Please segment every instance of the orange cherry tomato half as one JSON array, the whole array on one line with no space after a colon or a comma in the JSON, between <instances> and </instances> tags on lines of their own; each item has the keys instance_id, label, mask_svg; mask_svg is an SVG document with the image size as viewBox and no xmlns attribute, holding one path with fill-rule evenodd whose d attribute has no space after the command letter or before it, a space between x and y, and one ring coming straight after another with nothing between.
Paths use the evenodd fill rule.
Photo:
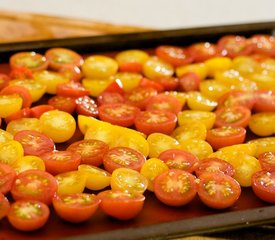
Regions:
<instances>
[{"instance_id":1,"label":"orange cherry tomato half","mask_svg":"<svg viewBox=\"0 0 275 240\"><path fill-rule=\"evenodd\" d=\"M60 110L71 114L75 111L76 107L76 102L75 98L71 97L64 96L58 95L56 95L49 98L48 103L49 105L53 106L54 109Z\"/></svg>"},{"instance_id":2,"label":"orange cherry tomato half","mask_svg":"<svg viewBox=\"0 0 275 240\"><path fill-rule=\"evenodd\" d=\"M188 51L193 55L195 63L196 62L202 62L210 58L214 57L218 55L218 51L216 45L208 42L203 42L199 43L195 43L188 47Z\"/></svg>"},{"instance_id":3,"label":"orange cherry tomato half","mask_svg":"<svg viewBox=\"0 0 275 240\"><path fill-rule=\"evenodd\" d=\"M82 96L84 97L80 97L75 100L76 104L76 111L79 115L83 115L87 116L96 117L98 116L98 107L96 103L93 99L88 96Z\"/></svg>"},{"instance_id":4,"label":"orange cherry tomato half","mask_svg":"<svg viewBox=\"0 0 275 240\"><path fill-rule=\"evenodd\" d=\"M179 89L182 91L186 92L199 90L200 83L201 81L199 75L194 72L188 72L179 77Z\"/></svg>"},{"instance_id":5,"label":"orange cherry tomato half","mask_svg":"<svg viewBox=\"0 0 275 240\"><path fill-rule=\"evenodd\" d=\"M119 103L124 103L125 101L124 96L121 94L117 92L104 92L100 94L97 98L97 102L98 106L100 106L104 104Z\"/></svg>"},{"instance_id":6,"label":"orange cherry tomato half","mask_svg":"<svg viewBox=\"0 0 275 240\"><path fill-rule=\"evenodd\" d=\"M16 177L16 173L14 169L10 166L6 164L2 163L0 163L0 193L4 194L4 195L8 193L11 189L13 184ZM1 210L1 206L0 208ZM1 220L1 216L0 218Z\"/></svg>"},{"instance_id":7,"label":"orange cherry tomato half","mask_svg":"<svg viewBox=\"0 0 275 240\"><path fill-rule=\"evenodd\" d=\"M274 171L275 173L275 152L269 151L270 152L265 152L260 154L258 157L258 159L263 170L270 171Z\"/></svg>"},{"instance_id":8,"label":"orange cherry tomato half","mask_svg":"<svg viewBox=\"0 0 275 240\"><path fill-rule=\"evenodd\" d=\"M196 182L196 177L190 173L179 169L170 169L157 176L154 180L154 192L157 198L158 199L165 204L171 206L182 206L187 204L193 200L197 193Z\"/></svg>"},{"instance_id":9,"label":"orange cherry tomato half","mask_svg":"<svg viewBox=\"0 0 275 240\"><path fill-rule=\"evenodd\" d=\"M260 90L255 92L255 103L253 107L253 111L254 110L257 112L275 112L275 91Z\"/></svg>"},{"instance_id":10,"label":"orange cherry tomato half","mask_svg":"<svg viewBox=\"0 0 275 240\"><path fill-rule=\"evenodd\" d=\"M66 221L74 223L78 223L89 220L95 213L100 203L100 199L95 196L97 195L85 193L74 193L76 194L71 194L56 196L53 199L53 206L55 211L59 217Z\"/></svg>"}]
</instances>

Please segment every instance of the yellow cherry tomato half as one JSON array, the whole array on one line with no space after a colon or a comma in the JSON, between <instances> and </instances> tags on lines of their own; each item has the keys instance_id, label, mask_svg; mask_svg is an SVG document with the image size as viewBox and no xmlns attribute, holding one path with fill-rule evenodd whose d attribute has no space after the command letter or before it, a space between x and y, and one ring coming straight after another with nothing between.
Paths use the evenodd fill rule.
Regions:
<instances>
[{"instance_id":1,"label":"yellow cherry tomato half","mask_svg":"<svg viewBox=\"0 0 275 240\"><path fill-rule=\"evenodd\" d=\"M52 139L54 142L59 143L64 142L68 140L72 137L75 132L76 128L76 122L73 116L66 112L57 110L53 110L46 112L41 115L40 120L42 128L42 132Z\"/></svg>"},{"instance_id":2,"label":"yellow cherry tomato half","mask_svg":"<svg viewBox=\"0 0 275 240\"><path fill-rule=\"evenodd\" d=\"M4 143L0 144L0 163L3 163L12 166L16 163L16 161L22 158L24 154L24 150L22 146L19 142L14 140L11 140Z\"/></svg>"},{"instance_id":3,"label":"yellow cherry tomato half","mask_svg":"<svg viewBox=\"0 0 275 240\"><path fill-rule=\"evenodd\" d=\"M45 166L44 162L40 157L36 156L28 155L29 156L24 156L16 161L13 167L16 171L18 173L20 173L27 170L36 169L41 170L45 170Z\"/></svg>"},{"instance_id":4,"label":"yellow cherry tomato half","mask_svg":"<svg viewBox=\"0 0 275 240\"><path fill-rule=\"evenodd\" d=\"M201 82L199 87L201 94L215 101L216 101L223 95L227 92L230 91L230 87L222 82L220 82L216 80L206 80L208 81L203 81Z\"/></svg>"},{"instance_id":5,"label":"yellow cherry tomato half","mask_svg":"<svg viewBox=\"0 0 275 240\"><path fill-rule=\"evenodd\" d=\"M142 75L137 73L125 72L120 72L116 74L115 73L114 78L115 80L121 82L123 89L126 92L128 92L139 86L140 82L142 78Z\"/></svg>"},{"instance_id":6,"label":"yellow cherry tomato half","mask_svg":"<svg viewBox=\"0 0 275 240\"><path fill-rule=\"evenodd\" d=\"M207 68L207 75L211 77L213 77L214 76L216 72L224 71L230 69L232 65L232 61L231 58L225 57L214 57L209 59L204 62Z\"/></svg>"},{"instance_id":7,"label":"yellow cherry tomato half","mask_svg":"<svg viewBox=\"0 0 275 240\"><path fill-rule=\"evenodd\" d=\"M204 140L198 139L188 139L190 140L182 141L180 145L181 146L180 149L184 150L191 153L197 157L199 159L203 159L207 157L212 153L213 153L213 150L210 144Z\"/></svg>"},{"instance_id":8,"label":"yellow cherry tomato half","mask_svg":"<svg viewBox=\"0 0 275 240\"><path fill-rule=\"evenodd\" d=\"M255 134L259 136L264 137L271 136L274 132L275 134L275 113L273 112L259 112L261 113L256 113L252 115L249 121L249 129Z\"/></svg>"},{"instance_id":9,"label":"yellow cherry tomato half","mask_svg":"<svg viewBox=\"0 0 275 240\"><path fill-rule=\"evenodd\" d=\"M188 107L192 110L207 111L211 112L210 111L214 110L217 106L218 105L217 101L212 100L205 96L200 93L201 92L195 91L191 91L193 92L188 92L187 103Z\"/></svg>"},{"instance_id":10,"label":"yellow cherry tomato half","mask_svg":"<svg viewBox=\"0 0 275 240\"><path fill-rule=\"evenodd\" d=\"M42 132L42 127L39 119L35 118L22 118L14 120L13 120L9 122L5 130L13 135L18 132L24 130L36 130L34 131Z\"/></svg>"},{"instance_id":11,"label":"yellow cherry tomato half","mask_svg":"<svg viewBox=\"0 0 275 240\"><path fill-rule=\"evenodd\" d=\"M1 95L0 98L0 117L4 118L7 117L12 114L20 110L22 106L23 102L22 98L18 95L16 94L12 94L14 95Z\"/></svg>"},{"instance_id":12,"label":"yellow cherry tomato half","mask_svg":"<svg viewBox=\"0 0 275 240\"><path fill-rule=\"evenodd\" d=\"M193 63L195 64L190 64L176 68L176 73L177 77L180 77L187 73L192 72L197 73L195 74L199 75L201 80L205 79L207 76L207 68L205 64L206 63Z\"/></svg>"},{"instance_id":13,"label":"yellow cherry tomato half","mask_svg":"<svg viewBox=\"0 0 275 240\"><path fill-rule=\"evenodd\" d=\"M10 133L2 129L0 129L0 144L3 143L7 142L8 141L13 140L13 135Z\"/></svg>"},{"instance_id":14,"label":"yellow cherry tomato half","mask_svg":"<svg viewBox=\"0 0 275 240\"><path fill-rule=\"evenodd\" d=\"M255 144L256 148L256 151L255 156L257 157L262 153L267 152L271 152L275 151L275 137L265 137L261 138L255 139L248 141L248 143L252 143Z\"/></svg>"}]
</instances>

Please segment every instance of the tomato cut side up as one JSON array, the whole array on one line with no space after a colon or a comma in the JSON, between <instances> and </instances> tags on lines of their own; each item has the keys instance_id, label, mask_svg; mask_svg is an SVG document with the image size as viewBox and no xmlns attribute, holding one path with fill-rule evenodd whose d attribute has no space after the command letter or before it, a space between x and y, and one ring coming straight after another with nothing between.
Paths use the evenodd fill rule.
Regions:
<instances>
[{"instance_id":1,"label":"tomato cut side up","mask_svg":"<svg viewBox=\"0 0 275 240\"><path fill-rule=\"evenodd\" d=\"M271 152L267 152L261 153L258 157L258 159L263 170L270 171L274 171L275 173L275 152L273 152L269 151Z\"/></svg>"}]
</instances>

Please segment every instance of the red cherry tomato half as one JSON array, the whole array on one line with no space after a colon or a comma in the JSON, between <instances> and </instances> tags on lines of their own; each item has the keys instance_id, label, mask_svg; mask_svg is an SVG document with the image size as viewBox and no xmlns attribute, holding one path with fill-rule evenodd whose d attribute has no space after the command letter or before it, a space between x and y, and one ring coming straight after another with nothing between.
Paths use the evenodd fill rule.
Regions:
<instances>
[{"instance_id":1,"label":"red cherry tomato half","mask_svg":"<svg viewBox=\"0 0 275 240\"><path fill-rule=\"evenodd\" d=\"M233 106L231 107L222 107L215 111L216 116L216 120L214 125L217 127L227 126L238 127L242 127L244 128L248 126L249 120L251 115L251 111L247 108L242 106Z\"/></svg>"},{"instance_id":2,"label":"red cherry tomato half","mask_svg":"<svg viewBox=\"0 0 275 240\"><path fill-rule=\"evenodd\" d=\"M10 79L31 79L33 78L33 74L31 70L25 67L18 67L13 69L12 69L9 74Z\"/></svg>"},{"instance_id":3,"label":"red cherry tomato half","mask_svg":"<svg viewBox=\"0 0 275 240\"><path fill-rule=\"evenodd\" d=\"M258 157L258 159L263 170L270 171L274 171L275 173L275 152L263 152L265 153L261 153Z\"/></svg>"},{"instance_id":4,"label":"red cherry tomato half","mask_svg":"<svg viewBox=\"0 0 275 240\"><path fill-rule=\"evenodd\" d=\"M26 155L30 155L39 156L44 153L46 152L53 151L55 148L55 144L53 140L44 134L40 132L33 130L21 130L23 131L18 131L14 136L14 140L20 142L24 150L24 154Z\"/></svg>"},{"instance_id":5,"label":"red cherry tomato half","mask_svg":"<svg viewBox=\"0 0 275 240\"><path fill-rule=\"evenodd\" d=\"M3 163L0 163L0 193L4 194L4 195L8 193L11 189L13 184L16 177L16 173L14 169L8 165ZM1 220L1 216L0 218Z\"/></svg>"},{"instance_id":6,"label":"red cherry tomato half","mask_svg":"<svg viewBox=\"0 0 275 240\"><path fill-rule=\"evenodd\" d=\"M49 63L49 66L51 69L58 70L65 66L75 66L80 67L83 63L84 60L83 59L79 54L72 50L65 48L51 48L45 52L45 56Z\"/></svg>"},{"instance_id":7,"label":"red cherry tomato half","mask_svg":"<svg viewBox=\"0 0 275 240\"><path fill-rule=\"evenodd\" d=\"M49 217L50 213L49 207L45 204L41 202L32 200L21 200L13 203L11 205L8 215L7 215L9 223L15 228L21 231L33 231L38 229L44 226L46 223Z\"/></svg>"},{"instance_id":8,"label":"red cherry tomato half","mask_svg":"<svg viewBox=\"0 0 275 240\"><path fill-rule=\"evenodd\" d=\"M232 177L234 175L235 171L234 167L229 163L224 160L217 158L204 158L206 159L201 159L198 163L195 168L195 172L198 177L202 174L206 172L209 173L221 172Z\"/></svg>"},{"instance_id":9,"label":"red cherry tomato half","mask_svg":"<svg viewBox=\"0 0 275 240\"><path fill-rule=\"evenodd\" d=\"M19 68L24 67L32 71L41 71L47 69L48 65L48 62L46 58L42 55L38 53L32 52L20 52L13 54L10 58L10 65L12 69L16 69Z\"/></svg>"},{"instance_id":10,"label":"red cherry tomato half","mask_svg":"<svg viewBox=\"0 0 275 240\"><path fill-rule=\"evenodd\" d=\"M144 88L153 88L157 90L158 93L159 91L159 93L164 91L164 86L160 83L157 82L157 81L146 79L148 78L143 77L140 81L139 86L137 87Z\"/></svg>"},{"instance_id":11,"label":"red cherry tomato half","mask_svg":"<svg viewBox=\"0 0 275 240\"><path fill-rule=\"evenodd\" d=\"M75 142L68 146L67 150L81 155L81 163L84 164L88 164L99 167L103 162L103 157L106 153L107 152L109 147L108 146L105 142L99 140L91 139L85 139L87 140L82 140Z\"/></svg>"},{"instance_id":12,"label":"red cherry tomato half","mask_svg":"<svg viewBox=\"0 0 275 240\"><path fill-rule=\"evenodd\" d=\"M104 167L108 172L112 173L115 169L120 168L129 168L134 170L139 171L145 162L146 159L144 155L137 151L131 148L125 147L116 147L109 149L109 151L104 155L103 159L103 163Z\"/></svg>"},{"instance_id":13,"label":"red cherry tomato half","mask_svg":"<svg viewBox=\"0 0 275 240\"><path fill-rule=\"evenodd\" d=\"M156 55L161 59L171 64L176 67L182 66L183 65L190 64L194 59L194 58L191 53L193 53L181 47L172 46L166 45L161 45L156 48Z\"/></svg>"},{"instance_id":14,"label":"red cherry tomato half","mask_svg":"<svg viewBox=\"0 0 275 240\"><path fill-rule=\"evenodd\" d=\"M239 183L233 178L223 173L215 172L217 173L204 173L199 176L200 182L198 186L198 193L199 197L204 204L211 208L217 209L221 209L228 208L234 205L239 198L241 192L241 188Z\"/></svg>"},{"instance_id":15,"label":"red cherry tomato half","mask_svg":"<svg viewBox=\"0 0 275 240\"><path fill-rule=\"evenodd\" d=\"M177 114L181 111L183 106L182 104L175 96L162 94L158 94L149 98L147 105L146 103L146 110L150 111L161 110L172 112L172 113Z\"/></svg>"},{"instance_id":16,"label":"red cherry tomato half","mask_svg":"<svg viewBox=\"0 0 275 240\"><path fill-rule=\"evenodd\" d=\"M34 107L30 108L30 116L34 118L40 118L40 116L44 113L48 111L56 109L52 106L47 104L41 104L43 105L38 105Z\"/></svg>"},{"instance_id":17,"label":"red cherry tomato half","mask_svg":"<svg viewBox=\"0 0 275 240\"><path fill-rule=\"evenodd\" d=\"M275 110L275 91L272 91L260 90L255 92L255 103L253 107L253 111L254 110L257 112L274 112Z\"/></svg>"},{"instance_id":18,"label":"red cherry tomato half","mask_svg":"<svg viewBox=\"0 0 275 240\"><path fill-rule=\"evenodd\" d=\"M199 75L193 72L188 72L179 77L179 89L182 91L187 92L191 91L195 91L199 90L200 83L201 81Z\"/></svg>"},{"instance_id":19,"label":"red cherry tomato half","mask_svg":"<svg viewBox=\"0 0 275 240\"><path fill-rule=\"evenodd\" d=\"M97 195L85 193L76 193L74 194L70 194L66 195L56 196L53 199L53 206L55 211L59 217L66 221L74 223L78 223L89 220L94 214L96 211L99 205L100 201L101 200L95 196Z\"/></svg>"},{"instance_id":20,"label":"red cherry tomato half","mask_svg":"<svg viewBox=\"0 0 275 240\"><path fill-rule=\"evenodd\" d=\"M41 159L44 161L46 170L53 175L56 175L60 173L72 171L77 169L81 162L81 156L80 154L69 151L59 151L55 150L57 151L48 151L40 155Z\"/></svg>"},{"instance_id":21,"label":"red cherry tomato half","mask_svg":"<svg viewBox=\"0 0 275 240\"><path fill-rule=\"evenodd\" d=\"M245 141L246 133L246 129L242 127L228 126L221 126L223 127L213 128L207 131L207 135L206 138L207 142L211 145L214 150L224 147L242 143Z\"/></svg>"},{"instance_id":22,"label":"red cherry tomato half","mask_svg":"<svg viewBox=\"0 0 275 240\"><path fill-rule=\"evenodd\" d=\"M271 35L257 34L250 38L251 42L255 44L255 50L254 50L256 54L266 55L267 56L274 57L275 55L275 37Z\"/></svg>"},{"instance_id":23,"label":"red cherry tomato half","mask_svg":"<svg viewBox=\"0 0 275 240\"><path fill-rule=\"evenodd\" d=\"M133 218L137 216L143 208L144 203L145 199L144 195L140 194L141 193L123 191L117 190L106 190L101 192L97 195L100 200L101 200L100 205L101 210L108 215L120 220L128 220Z\"/></svg>"},{"instance_id":24,"label":"red cherry tomato half","mask_svg":"<svg viewBox=\"0 0 275 240\"><path fill-rule=\"evenodd\" d=\"M193 172L195 167L199 160L195 155L186 151L177 149L168 149L170 150L163 151L157 158L165 162L167 166L171 169L177 169L184 170L191 173Z\"/></svg>"},{"instance_id":25,"label":"red cherry tomato half","mask_svg":"<svg viewBox=\"0 0 275 240\"><path fill-rule=\"evenodd\" d=\"M88 96L82 96L84 97L80 97L75 100L76 104L76 111L79 115L83 115L87 116L96 117L98 116L98 107L96 103L93 99Z\"/></svg>"},{"instance_id":26,"label":"red cherry tomato half","mask_svg":"<svg viewBox=\"0 0 275 240\"><path fill-rule=\"evenodd\" d=\"M264 201L274 204L275 202L275 172L268 171L262 170L264 171L259 171L253 174L251 179L252 185L251 184L254 194Z\"/></svg>"},{"instance_id":27,"label":"red cherry tomato half","mask_svg":"<svg viewBox=\"0 0 275 240\"><path fill-rule=\"evenodd\" d=\"M10 122L10 121L19 119L24 118L32 117L31 116L31 111L29 107L25 108L24 108L12 114L5 118L6 125L7 124Z\"/></svg>"},{"instance_id":28,"label":"red cherry tomato half","mask_svg":"<svg viewBox=\"0 0 275 240\"><path fill-rule=\"evenodd\" d=\"M213 57L218 56L218 51L216 45L208 42L202 42L200 43L195 43L188 47L188 50L193 57L195 62L202 62L208 59Z\"/></svg>"},{"instance_id":29,"label":"red cherry tomato half","mask_svg":"<svg viewBox=\"0 0 275 240\"><path fill-rule=\"evenodd\" d=\"M120 63L119 66L119 71L122 72L132 72L141 73L142 71L142 67L144 66L140 63L136 62L123 62L125 63Z\"/></svg>"},{"instance_id":30,"label":"red cherry tomato half","mask_svg":"<svg viewBox=\"0 0 275 240\"><path fill-rule=\"evenodd\" d=\"M180 206L185 205L192 201L197 194L196 183L196 177L188 172L182 170L176 169L171 169L162 173L155 178L153 183L154 185L154 192L157 198L162 202L170 206Z\"/></svg>"},{"instance_id":31,"label":"red cherry tomato half","mask_svg":"<svg viewBox=\"0 0 275 240\"><path fill-rule=\"evenodd\" d=\"M117 92L104 92L100 94L97 98L97 102L98 106L100 106L104 104L119 103L124 103L125 101L124 97L123 96L123 95Z\"/></svg>"},{"instance_id":32,"label":"red cherry tomato half","mask_svg":"<svg viewBox=\"0 0 275 240\"><path fill-rule=\"evenodd\" d=\"M10 204L8 200L4 195L0 193L0 220L4 218L6 216L7 216L8 213L10 208Z\"/></svg>"},{"instance_id":33,"label":"red cherry tomato half","mask_svg":"<svg viewBox=\"0 0 275 240\"><path fill-rule=\"evenodd\" d=\"M136 116L140 110L136 107L128 104L120 103L116 103L112 104L105 104L100 106L98 110L99 110L99 118L104 121L109 122L109 123L125 127L129 127L133 125L135 120Z\"/></svg>"},{"instance_id":34,"label":"red cherry tomato half","mask_svg":"<svg viewBox=\"0 0 275 240\"><path fill-rule=\"evenodd\" d=\"M56 95L49 98L48 103L49 105L53 106L54 109L57 109L62 111L67 112L71 114L75 111L76 107L76 102L75 98L71 97L62 96L58 95Z\"/></svg>"},{"instance_id":35,"label":"red cherry tomato half","mask_svg":"<svg viewBox=\"0 0 275 240\"><path fill-rule=\"evenodd\" d=\"M51 174L41 170L27 170L18 174L12 187L11 192L13 199L18 200L34 200L42 202L50 206L52 199L56 193L57 189L57 180Z\"/></svg>"},{"instance_id":36,"label":"red cherry tomato half","mask_svg":"<svg viewBox=\"0 0 275 240\"><path fill-rule=\"evenodd\" d=\"M111 82L104 90L103 92L117 92L121 94L124 94L124 91L123 86L120 80L119 79L115 79L117 80Z\"/></svg>"},{"instance_id":37,"label":"red cherry tomato half","mask_svg":"<svg viewBox=\"0 0 275 240\"><path fill-rule=\"evenodd\" d=\"M75 82L80 82L82 78L82 74L80 68L76 66L71 66L67 65L69 66L63 66L59 69L59 73L61 73L64 77L65 75L65 78Z\"/></svg>"},{"instance_id":38,"label":"red cherry tomato half","mask_svg":"<svg viewBox=\"0 0 275 240\"><path fill-rule=\"evenodd\" d=\"M255 47L255 45L250 41L244 37L243 36L233 35L228 35L221 37L217 43L218 52L219 50L223 56L227 56L231 58L237 57L238 56L242 56L249 55L254 51Z\"/></svg>"},{"instance_id":39,"label":"red cherry tomato half","mask_svg":"<svg viewBox=\"0 0 275 240\"><path fill-rule=\"evenodd\" d=\"M6 95L17 94L22 98L23 102L22 106L25 108L30 107L32 103L32 97L29 91L25 88L21 86L9 85L1 90L0 95Z\"/></svg>"},{"instance_id":40,"label":"red cherry tomato half","mask_svg":"<svg viewBox=\"0 0 275 240\"><path fill-rule=\"evenodd\" d=\"M176 89L178 87L179 83L179 79L175 77L171 77L173 76L169 77L160 77L155 79L155 81L159 83L163 86L165 92L166 91L172 91Z\"/></svg>"},{"instance_id":41,"label":"red cherry tomato half","mask_svg":"<svg viewBox=\"0 0 275 240\"><path fill-rule=\"evenodd\" d=\"M60 84L57 86L56 93L58 95L68 97L73 97L77 98L78 97L87 96L89 95L89 91L86 89L84 87L81 83L73 81L71 81L69 82L64 84Z\"/></svg>"},{"instance_id":42,"label":"red cherry tomato half","mask_svg":"<svg viewBox=\"0 0 275 240\"><path fill-rule=\"evenodd\" d=\"M170 135L176 127L177 117L174 113L166 111L160 110L156 110L154 111L143 111L138 114L137 115L135 121L135 126L137 130L147 135L152 134L150 133L158 132Z\"/></svg>"}]
</instances>

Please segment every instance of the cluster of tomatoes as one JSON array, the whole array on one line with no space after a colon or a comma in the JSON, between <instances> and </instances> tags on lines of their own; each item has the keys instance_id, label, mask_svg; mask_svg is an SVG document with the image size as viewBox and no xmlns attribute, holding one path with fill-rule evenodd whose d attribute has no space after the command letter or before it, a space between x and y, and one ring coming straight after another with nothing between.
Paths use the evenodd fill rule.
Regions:
<instances>
[{"instance_id":1,"label":"cluster of tomatoes","mask_svg":"<svg viewBox=\"0 0 275 240\"><path fill-rule=\"evenodd\" d=\"M241 187L251 187L256 195L266 202L275 203L275 138L271 136L275 133L275 37L268 35L256 35L249 38L238 36L223 36L216 44L206 42L184 47L163 45L156 48L152 54L142 50L126 50L113 55L91 55L84 58L74 51L64 48L51 48L43 55L33 52L21 52L10 56L9 73L0 75L0 116L3 120L0 134L0 219L7 217L11 225L20 230L29 231L42 227L49 218L50 204L60 218L72 222L80 222L89 219L99 207L104 213L121 220L133 219L142 209L145 201L144 191L152 191L160 201L170 206L181 206L189 203L198 195L202 202L209 207L217 209L228 208L235 204L241 193ZM247 140L251 134L258 135L256 139Z\"/></svg>"}]
</instances>

